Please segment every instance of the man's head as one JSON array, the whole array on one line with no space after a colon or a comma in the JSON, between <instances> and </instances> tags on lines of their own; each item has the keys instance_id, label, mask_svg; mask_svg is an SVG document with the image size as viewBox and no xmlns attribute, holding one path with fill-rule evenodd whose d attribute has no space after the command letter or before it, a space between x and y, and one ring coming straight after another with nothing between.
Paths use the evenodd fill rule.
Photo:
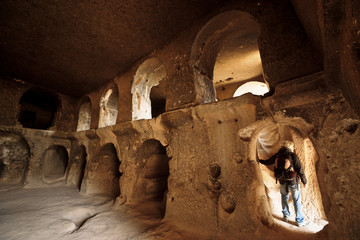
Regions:
<instances>
[{"instance_id":1,"label":"man's head","mask_svg":"<svg viewBox=\"0 0 360 240\"><path fill-rule=\"evenodd\" d=\"M282 144L282 146L287 148L292 152L294 152L294 143L290 141L284 141Z\"/></svg>"}]
</instances>

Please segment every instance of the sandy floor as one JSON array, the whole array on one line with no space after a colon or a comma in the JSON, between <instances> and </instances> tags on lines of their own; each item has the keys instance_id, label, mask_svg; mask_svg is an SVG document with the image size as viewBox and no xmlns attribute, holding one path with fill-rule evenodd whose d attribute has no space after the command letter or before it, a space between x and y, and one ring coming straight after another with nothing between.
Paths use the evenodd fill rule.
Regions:
<instances>
[{"instance_id":1,"label":"sandy floor","mask_svg":"<svg viewBox=\"0 0 360 240\"><path fill-rule=\"evenodd\" d=\"M14 187L0 188L0 224L1 240L74 240L118 240L125 239L129 240L178 239L195 239L193 235L185 232L170 224L160 222L159 213L155 210L159 207L146 203L140 203L136 206L121 206L114 210L114 200L106 196L82 195L77 189L67 186L53 186L49 188L19 189ZM279 239L288 239L283 237L290 234L293 239L313 239L315 233L320 231L328 222L322 220L310 221L307 226L300 228L296 226L293 215L288 223L281 221L281 216L274 216L276 226L271 234ZM221 237L218 239L230 239Z\"/></svg>"},{"instance_id":2,"label":"sandy floor","mask_svg":"<svg viewBox=\"0 0 360 240\"><path fill-rule=\"evenodd\" d=\"M22 189L15 189L9 190L1 189L0 196L0 231L2 240L19 239L35 240L80 239L96 240L99 239L151 239L150 235L145 233L149 226L141 223L133 218L129 217L129 210L122 206L119 210L112 210L113 200L103 196L86 196L79 193L75 188L62 186L52 188Z\"/></svg>"}]
</instances>

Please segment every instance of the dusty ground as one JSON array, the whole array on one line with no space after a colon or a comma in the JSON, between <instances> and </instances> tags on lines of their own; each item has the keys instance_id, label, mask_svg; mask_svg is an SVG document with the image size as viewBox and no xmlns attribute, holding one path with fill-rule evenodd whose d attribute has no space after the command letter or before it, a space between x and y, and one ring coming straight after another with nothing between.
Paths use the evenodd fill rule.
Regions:
<instances>
[{"instance_id":1,"label":"dusty ground","mask_svg":"<svg viewBox=\"0 0 360 240\"><path fill-rule=\"evenodd\" d=\"M30 240L85 239L98 240L102 239L111 240L131 239L135 240L154 239L201 239L185 232L170 224L166 223L161 223L149 203L136 206L136 212L132 206L128 207L123 205L114 211L114 200L106 196L94 195L91 196L80 194L76 188L65 186L57 186L50 188L24 189L4 187L0 189L0 231L2 240L19 240L25 239ZM321 222L320 224L313 223L306 227L301 229L295 226L294 222L290 221L290 224L284 223L275 216L275 220L279 225L279 229L285 229L299 233L313 233L323 227ZM219 235L217 239L222 239Z\"/></svg>"},{"instance_id":2,"label":"dusty ground","mask_svg":"<svg viewBox=\"0 0 360 240\"><path fill-rule=\"evenodd\" d=\"M105 239L109 240L114 239L151 239L150 235L145 233L149 228L149 225L140 223L141 220L129 217L131 214L128 208L122 207L118 210L112 210L113 200L103 196L86 196L79 193L75 188L63 186L58 186L53 188L21 189L1 189L0 196L0 225L1 239L11 239L46 240L50 239L54 240L59 239Z\"/></svg>"}]
</instances>

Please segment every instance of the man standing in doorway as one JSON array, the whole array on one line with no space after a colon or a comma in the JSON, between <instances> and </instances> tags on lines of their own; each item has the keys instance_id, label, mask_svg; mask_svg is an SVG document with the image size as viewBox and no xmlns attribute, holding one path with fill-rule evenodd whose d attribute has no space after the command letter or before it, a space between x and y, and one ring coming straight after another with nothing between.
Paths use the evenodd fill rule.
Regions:
<instances>
[{"instance_id":1,"label":"man standing in doorway","mask_svg":"<svg viewBox=\"0 0 360 240\"><path fill-rule=\"evenodd\" d=\"M280 178L279 177L282 208L283 217L283 221L287 222L290 215L288 202L289 198L289 189L291 193L296 214L296 218L295 219L299 227L306 225L302 214L302 210L300 189L299 178L300 178L303 185L306 189L307 180L302 166L298 157L294 152L294 143L290 141L285 141L280 149L277 153L267 160L259 160L260 164L269 165L276 164L275 168L279 168L280 161L284 165L280 168L283 168L286 172L287 178Z\"/></svg>"}]
</instances>

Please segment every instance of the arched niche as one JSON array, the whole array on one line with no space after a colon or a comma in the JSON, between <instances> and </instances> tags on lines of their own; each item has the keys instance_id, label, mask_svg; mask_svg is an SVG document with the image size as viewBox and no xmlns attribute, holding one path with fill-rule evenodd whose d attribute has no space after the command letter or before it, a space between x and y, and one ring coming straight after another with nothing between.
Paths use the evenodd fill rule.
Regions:
<instances>
[{"instance_id":1,"label":"arched niche","mask_svg":"<svg viewBox=\"0 0 360 240\"><path fill-rule=\"evenodd\" d=\"M305 172L308 182L306 189L301 186L301 200L303 208L302 211L306 220L311 222L311 229L306 229L305 231L314 233L322 230L324 226L328 223L325 215L316 169L316 163L318 160L318 155L316 150L310 139L300 130L297 128L288 124L271 123L262 127L255 136L256 146L252 151L256 151L256 157L259 159L268 159L280 149L283 141L292 141L295 145L295 153L298 155ZM259 164L263 181L265 186L266 193L271 213L275 219L281 219L282 217L280 186L276 181L273 171L274 165L270 165L270 166ZM290 220L285 227L291 227L291 224L295 224L295 213L292 201L291 194L290 195L289 204L291 213Z\"/></svg>"},{"instance_id":2,"label":"arched niche","mask_svg":"<svg viewBox=\"0 0 360 240\"><path fill-rule=\"evenodd\" d=\"M166 96L165 88L164 84L159 83L165 78L166 74L164 67L159 60L155 58L151 58L143 62L139 67L134 77L131 90L132 96L132 120L149 119L155 117L164 112L165 112Z\"/></svg>"},{"instance_id":3,"label":"arched niche","mask_svg":"<svg viewBox=\"0 0 360 240\"><path fill-rule=\"evenodd\" d=\"M257 81L264 82L263 75L262 64L258 44L258 39L260 32L260 26L251 15L245 12L235 10L222 13L214 17L209 21L205 25L198 34L192 46L190 63L194 70L195 84L197 99L200 103L206 103L233 97L236 89L244 83L250 81Z\"/></svg>"},{"instance_id":4,"label":"arched niche","mask_svg":"<svg viewBox=\"0 0 360 240\"><path fill-rule=\"evenodd\" d=\"M78 120L77 131L89 130L90 129L91 119L91 102L89 97L87 97L82 100L79 110Z\"/></svg>"},{"instance_id":5,"label":"arched niche","mask_svg":"<svg viewBox=\"0 0 360 240\"><path fill-rule=\"evenodd\" d=\"M28 144L26 140L21 136L17 134L5 132L0 132L0 184L8 184L23 185L27 171L29 163L30 153L30 149Z\"/></svg>"},{"instance_id":6,"label":"arched niche","mask_svg":"<svg viewBox=\"0 0 360 240\"><path fill-rule=\"evenodd\" d=\"M59 145L56 145L49 147L45 152L43 160L42 169L42 176L44 181L46 182L50 182L64 180L65 178L65 174L68 164L69 156L68 158L68 153L65 147Z\"/></svg>"},{"instance_id":7,"label":"arched niche","mask_svg":"<svg viewBox=\"0 0 360 240\"><path fill-rule=\"evenodd\" d=\"M161 218L165 217L166 201L166 196L168 187L169 165L169 159L166 154L166 148L157 140L153 139L149 139L144 142L141 147L138 148L136 155L136 159L141 163L140 168L140 172L138 181L134 191L136 199L143 202L145 204L151 204L152 207L157 210L157 215Z\"/></svg>"},{"instance_id":8,"label":"arched niche","mask_svg":"<svg viewBox=\"0 0 360 240\"><path fill-rule=\"evenodd\" d=\"M117 86L114 83L113 86L107 89L103 94L100 100L100 109L99 122L98 127L100 128L108 126L115 125L118 113L118 103L119 95Z\"/></svg>"},{"instance_id":9,"label":"arched niche","mask_svg":"<svg viewBox=\"0 0 360 240\"><path fill-rule=\"evenodd\" d=\"M112 143L108 143L101 148L91 160L86 165L84 177L82 181L81 190L89 194L102 194L107 195L112 197L116 197L120 195L120 186L119 181L122 174L121 174L119 170L120 164L115 147Z\"/></svg>"},{"instance_id":10,"label":"arched niche","mask_svg":"<svg viewBox=\"0 0 360 240\"><path fill-rule=\"evenodd\" d=\"M18 120L21 125L26 128L42 129L44 130L54 125L54 117L59 105L58 97L52 93L39 89L31 89L24 93L21 98L19 103L21 107L20 108L20 112Z\"/></svg>"}]
</instances>

